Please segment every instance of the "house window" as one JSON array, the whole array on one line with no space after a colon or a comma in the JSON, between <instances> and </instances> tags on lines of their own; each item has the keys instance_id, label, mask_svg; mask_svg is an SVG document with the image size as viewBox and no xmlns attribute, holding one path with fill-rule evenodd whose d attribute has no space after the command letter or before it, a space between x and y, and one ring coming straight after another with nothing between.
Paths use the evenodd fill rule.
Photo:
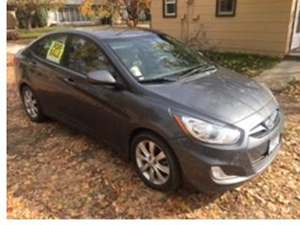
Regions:
<instances>
[{"instance_id":1,"label":"house window","mask_svg":"<svg viewBox=\"0 0 300 225\"><path fill-rule=\"evenodd\" d=\"M63 22L64 21L64 17L63 10L59 10L58 13L59 22Z\"/></svg>"},{"instance_id":2,"label":"house window","mask_svg":"<svg viewBox=\"0 0 300 225\"><path fill-rule=\"evenodd\" d=\"M78 8L75 8L75 12L74 10L76 21L80 21L80 13Z\"/></svg>"},{"instance_id":3,"label":"house window","mask_svg":"<svg viewBox=\"0 0 300 225\"><path fill-rule=\"evenodd\" d=\"M71 7L70 10L70 14L71 22L75 22L76 21L75 8L76 7Z\"/></svg>"},{"instance_id":4,"label":"house window","mask_svg":"<svg viewBox=\"0 0 300 225\"><path fill-rule=\"evenodd\" d=\"M163 16L166 17L176 17L177 15L177 0L163 0Z\"/></svg>"},{"instance_id":5,"label":"house window","mask_svg":"<svg viewBox=\"0 0 300 225\"><path fill-rule=\"evenodd\" d=\"M216 9L216 16L235 16L236 6L236 0L217 0Z\"/></svg>"},{"instance_id":6,"label":"house window","mask_svg":"<svg viewBox=\"0 0 300 225\"><path fill-rule=\"evenodd\" d=\"M55 9L54 14L54 20L57 22L59 22L58 10L57 12Z\"/></svg>"}]
</instances>

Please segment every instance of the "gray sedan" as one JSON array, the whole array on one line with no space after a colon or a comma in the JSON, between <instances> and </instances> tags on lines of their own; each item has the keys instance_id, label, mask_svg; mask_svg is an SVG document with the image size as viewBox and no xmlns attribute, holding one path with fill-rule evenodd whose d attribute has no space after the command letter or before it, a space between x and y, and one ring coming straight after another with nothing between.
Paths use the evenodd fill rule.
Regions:
<instances>
[{"instance_id":1,"label":"gray sedan","mask_svg":"<svg viewBox=\"0 0 300 225\"><path fill-rule=\"evenodd\" d=\"M28 116L33 122L41 122L48 118L55 119L84 132L103 142L107 142L126 159L133 162L140 177L147 186L163 191L170 191L178 189L184 183L192 185L202 191L222 191L235 187L259 174L270 165L280 149L283 115L276 100L268 88L239 74L212 63L195 50L187 48L184 44L164 34L145 30L118 30L112 29L101 31L70 31L47 34L34 42L16 55L15 66L18 89Z\"/></svg>"}]
</instances>

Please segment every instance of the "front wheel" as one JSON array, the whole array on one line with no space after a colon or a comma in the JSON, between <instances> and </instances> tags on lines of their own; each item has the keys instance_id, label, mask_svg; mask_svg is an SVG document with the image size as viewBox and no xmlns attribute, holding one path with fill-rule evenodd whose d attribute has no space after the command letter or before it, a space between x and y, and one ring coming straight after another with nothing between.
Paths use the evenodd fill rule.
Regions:
<instances>
[{"instance_id":1,"label":"front wheel","mask_svg":"<svg viewBox=\"0 0 300 225\"><path fill-rule=\"evenodd\" d=\"M177 160L174 154L170 148L165 143L162 139L151 133L144 133L135 137L132 144L132 148L135 166L140 177L146 185L154 189L162 191L174 191L178 189L180 185L181 181L180 176L180 171Z\"/></svg>"}]
</instances>

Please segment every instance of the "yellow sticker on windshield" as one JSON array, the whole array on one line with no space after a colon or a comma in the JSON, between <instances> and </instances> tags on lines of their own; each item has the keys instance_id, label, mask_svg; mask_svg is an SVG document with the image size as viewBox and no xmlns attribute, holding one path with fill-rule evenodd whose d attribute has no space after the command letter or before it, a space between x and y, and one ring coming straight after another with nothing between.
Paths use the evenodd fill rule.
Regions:
<instances>
[{"instance_id":1,"label":"yellow sticker on windshield","mask_svg":"<svg viewBox=\"0 0 300 225\"><path fill-rule=\"evenodd\" d=\"M65 44L61 42L57 41L53 41L51 44L50 49L48 51L47 55L47 59L56 63L60 63L62 57L64 52L65 46Z\"/></svg>"}]
</instances>

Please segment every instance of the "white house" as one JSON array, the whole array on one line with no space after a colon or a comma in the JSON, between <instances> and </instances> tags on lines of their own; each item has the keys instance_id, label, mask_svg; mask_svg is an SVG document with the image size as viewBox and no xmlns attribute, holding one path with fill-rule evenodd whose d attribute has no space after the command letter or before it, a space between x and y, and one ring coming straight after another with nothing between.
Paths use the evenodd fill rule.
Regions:
<instances>
[{"instance_id":1,"label":"white house","mask_svg":"<svg viewBox=\"0 0 300 225\"><path fill-rule=\"evenodd\" d=\"M48 26L59 25L67 25L69 24L76 25L93 24L97 21L91 20L85 16L80 13L80 5L82 5L84 1L85 0L65 0L64 6L62 8L58 9L53 9L49 10L48 15ZM105 4L106 0L95 0L95 5L101 5Z\"/></svg>"}]
</instances>

